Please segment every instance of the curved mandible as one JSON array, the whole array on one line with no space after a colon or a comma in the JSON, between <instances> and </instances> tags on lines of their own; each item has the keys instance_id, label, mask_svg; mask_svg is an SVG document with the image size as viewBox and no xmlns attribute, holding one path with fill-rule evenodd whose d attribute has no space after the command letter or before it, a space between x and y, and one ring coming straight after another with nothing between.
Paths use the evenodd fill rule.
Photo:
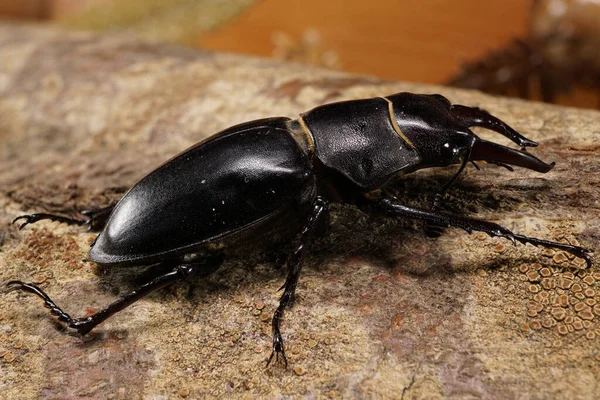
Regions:
<instances>
[{"instance_id":1,"label":"curved mandible","mask_svg":"<svg viewBox=\"0 0 600 400\"><path fill-rule=\"evenodd\" d=\"M466 127L477 126L492 130L499 133L508 138L523 148L526 147L537 147L537 143L525 137L516 131L503 121L495 117L485 110L475 107L471 107L460 105L453 105L450 109L450 115L458 122L462 124Z\"/></svg>"}]
</instances>

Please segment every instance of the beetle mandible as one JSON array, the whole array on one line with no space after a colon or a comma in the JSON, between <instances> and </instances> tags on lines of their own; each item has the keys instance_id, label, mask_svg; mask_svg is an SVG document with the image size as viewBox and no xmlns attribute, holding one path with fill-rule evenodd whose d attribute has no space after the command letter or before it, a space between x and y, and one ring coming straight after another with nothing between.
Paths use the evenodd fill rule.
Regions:
<instances>
[{"instance_id":1,"label":"beetle mandible","mask_svg":"<svg viewBox=\"0 0 600 400\"><path fill-rule=\"evenodd\" d=\"M483 109L453 104L440 94L398 93L390 96L340 102L318 106L294 120L283 117L262 119L233 126L201 142L173 158L140 180L114 205L84 213L83 219L43 213L19 216L13 222L24 220L20 228L43 219L102 228L92 244L88 259L101 265L128 267L142 265L162 264L168 271L89 317L73 318L56 305L44 291L34 284L13 280L8 283L10 290L22 290L36 294L59 320L83 335L114 314L154 291L190 277L215 270L236 247L285 228L287 238L298 240L287 262L288 273L280 300L272 319L273 344L268 363L279 353L287 365L280 325L283 312L293 302L306 248L323 218L327 217L329 202L341 202L355 205L364 212L420 220L433 226L462 228L468 232L479 231L518 242L563 250L583 259L591 266L590 251L581 247L519 235L494 223L438 212L443 195L470 162L483 161L508 167L517 166L546 174L553 167L527 152L526 148L538 145ZM447 166L460 164L456 174L437 192L432 207L416 208L404 205L396 198L380 190L393 177L425 168ZM474 126L483 127L504 135L519 146L518 150L479 138L469 128Z\"/></svg>"}]
</instances>

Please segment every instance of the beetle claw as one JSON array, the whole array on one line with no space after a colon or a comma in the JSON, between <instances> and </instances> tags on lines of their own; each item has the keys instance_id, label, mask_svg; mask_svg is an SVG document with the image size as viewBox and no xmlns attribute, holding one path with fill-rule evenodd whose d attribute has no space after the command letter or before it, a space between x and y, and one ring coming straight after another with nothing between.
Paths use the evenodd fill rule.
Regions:
<instances>
[{"instance_id":1,"label":"beetle claw","mask_svg":"<svg viewBox=\"0 0 600 400\"><path fill-rule=\"evenodd\" d=\"M273 348L266 365L268 368L274 356L277 363L279 361L279 354L281 354L284 363L284 367L287 368L288 364L283 344L283 340L280 334L276 332L273 337Z\"/></svg>"},{"instance_id":2,"label":"beetle claw","mask_svg":"<svg viewBox=\"0 0 600 400\"><path fill-rule=\"evenodd\" d=\"M105 224L108 217L117 203L113 203L106 207L98 209L81 211L80 213L84 218L81 219L46 213L37 213L29 215L22 215L15 218L12 222L13 224L20 220L26 220L19 225L19 230L30 224L43 220L48 220L72 225L87 226L87 231L95 230L96 228L100 228Z\"/></svg>"},{"instance_id":3,"label":"beetle claw","mask_svg":"<svg viewBox=\"0 0 600 400\"><path fill-rule=\"evenodd\" d=\"M576 256L585 260L586 262L586 269L588 269L592 267L592 261L590 255L594 253L592 250L578 247L574 249L575 251L571 253L575 255L577 255ZM580 254L576 254L577 251Z\"/></svg>"},{"instance_id":4,"label":"beetle claw","mask_svg":"<svg viewBox=\"0 0 600 400\"><path fill-rule=\"evenodd\" d=\"M57 222L70 224L81 225L85 225L87 222L87 220L82 220L46 213L37 213L33 214L27 215L22 215L15 218L12 222L13 224L22 219L26 220L19 226L19 230L23 229L27 225L35 223L42 220L49 220Z\"/></svg>"},{"instance_id":5,"label":"beetle claw","mask_svg":"<svg viewBox=\"0 0 600 400\"><path fill-rule=\"evenodd\" d=\"M517 245L517 241L515 237L513 235L509 235L505 237L510 240L513 244L515 246Z\"/></svg>"},{"instance_id":6,"label":"beetle claw","mask_svg":"<svg viewBox=\"0 0 600 400\"><path fill-rule=\"evenodd\" d=\"M41 218L37 217L40 214L33 214L31 215L22 215L17 217L13 220L11 224L15 224L18 221L22 219L26 219L26 221L20 224L18 228L20 230L21 230L27 225L35 222L39 220Z\"/></svg>"}]
</instances>

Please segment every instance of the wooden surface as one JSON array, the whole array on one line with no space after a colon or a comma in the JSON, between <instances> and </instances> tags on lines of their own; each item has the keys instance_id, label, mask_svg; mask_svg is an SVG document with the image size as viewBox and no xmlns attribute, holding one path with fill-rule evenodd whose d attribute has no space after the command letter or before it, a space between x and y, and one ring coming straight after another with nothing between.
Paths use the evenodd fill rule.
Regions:
<instances>
[{"instance_id":1,"label":"wooden surface","mask_svg":"<svg viewBox=\"0 0 600 400\"><path fill-rule=\"evenodd\" d=\"M0 296L0 397L14 399L47 398L192 398L225 397L245 398L298 396L340 398L552 398L593 399L600 391L600 261L596 253L594 269L581 271L581 261L556 253L451 229L438 239L426 239L419 224L367 217L352 207L334 206L330 234L314 242L300 281L296 306L286 314L282 327L291 365L264 367L271 343L270 320L285 273L253 253L237 260L228 260L223 270L210 277L161 291L108 320L83 340L56 325L36 297L12 292ZM19 214L43 211L71 213L74 209L108 204L146 173L186 147L226 127L255 118L280 115L292 117L319 104L337 100L385 95L399 91L440 92L456 102L486 108L541 145L531 152L558 165L547 175L486 165L479 172L470 168L447 199L446 210L495 221L520 233L552 240L565 240L594 249L600 249L600 113L490 97L478 93L412 84L385 82L291 64L138 42L127 36L99 36L45 28L0 25L0 127L0 219L5 238L0 251L0 283L13 279L38 282L71 315L82 316L102 307L133 288L137 269L102 270L84 259L94 235L79 228L43 222L19 231L9 222ZM430 204L430 195L455 169L415 173L389 188L409 204Z\"/></svg>"}]
</instances>

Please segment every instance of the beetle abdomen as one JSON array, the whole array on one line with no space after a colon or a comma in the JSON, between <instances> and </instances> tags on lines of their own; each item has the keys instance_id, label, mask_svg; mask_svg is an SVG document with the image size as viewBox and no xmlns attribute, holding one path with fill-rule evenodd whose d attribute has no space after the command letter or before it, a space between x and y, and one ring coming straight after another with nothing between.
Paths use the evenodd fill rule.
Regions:
<instances>
[{"instance_id":1,"label":"beetle abdomen","mask_svg":"<svg viewBox=\"0 0 600 400\"><path fill-rule=\"evenodd\" d=\"M314 140L316 155L323 164L343 174L362 189L368 189L380 185L395 173L419 161L419 155L397 126L395 117L393 118L389 101L384 98L372 98L373 99L347 101L329 104L315 108L305 113L301 117Z\"/></svg>"},{"instance_id":2,"label":"beetle abdomen","mask_svg":"<svg viewBox=\"0 0 600 400\"><path fill-rule=\"evenodd\" d=\"M91 260L100 264L147 263L185 254L206 243L228 236L277 216L303 201L312 201L314 181L306 156L286 128L286 118L272 118L239 125L214 136L206 141L189 149L167 162L141 180L120 200L89 254Z\"/></svg>"}]
</instances>

